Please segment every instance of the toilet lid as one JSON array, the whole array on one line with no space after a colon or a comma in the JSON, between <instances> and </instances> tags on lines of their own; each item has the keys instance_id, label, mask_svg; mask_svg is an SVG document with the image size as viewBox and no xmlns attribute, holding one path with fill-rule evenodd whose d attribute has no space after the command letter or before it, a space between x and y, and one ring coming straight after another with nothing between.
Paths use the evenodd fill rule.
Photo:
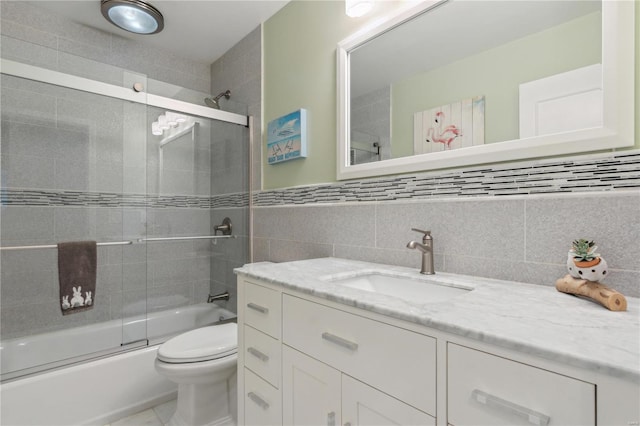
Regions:
<instances>
[{"instance_id":1,"label":"toilet lid","mask_svg":"<svg viewBox=\"0 0 640 426\"><path fill-rule=\"evenodd\" d=\"M187 332L172 338L160 346L158 350L158 358L162 361L172 363L183 363L204 361L222 358L237 352L237 323L229 323L225 324L204 327Z\"/></svg>"}]
</instances>

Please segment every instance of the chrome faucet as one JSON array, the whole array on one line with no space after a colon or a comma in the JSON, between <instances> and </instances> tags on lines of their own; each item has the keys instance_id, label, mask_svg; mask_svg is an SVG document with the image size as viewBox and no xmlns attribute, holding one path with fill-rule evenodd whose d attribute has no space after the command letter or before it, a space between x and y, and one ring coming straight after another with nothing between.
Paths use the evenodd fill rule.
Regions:
<instances>
[{"instance_id":1,"label":"chrome faucet","mask_svg":"<svg viewBox=\"0 0 640 426\"><path fill-rule=\"evenodd\" d=\"M435 274L434 268L433 251L433 239L431 235L431 231L424 231L416 228L412 228L413 231L419 232L424 234L423 236L422 243L411 241L407 244L407 248L413 249L417 249L422 252L422 261L420 273L430 275Z\"/></svg>"}]
</instances>

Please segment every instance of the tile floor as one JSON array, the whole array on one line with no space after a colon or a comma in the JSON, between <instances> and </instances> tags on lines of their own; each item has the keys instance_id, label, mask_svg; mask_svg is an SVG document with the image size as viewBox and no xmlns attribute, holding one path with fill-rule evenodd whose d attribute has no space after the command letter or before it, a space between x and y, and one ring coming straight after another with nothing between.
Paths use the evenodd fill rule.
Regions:
<instances>
[{"instance_id":1,"label":"tile floor","mask_svg":"<svg viewBox=\"0 0 640 426\"><path fill-rule=\"evenodd\" d=\"M154 407L127 417L115 421L105 426L164 426L169 420L176 408L176 400L174 399Z\"/></svg>"}]
</instances>

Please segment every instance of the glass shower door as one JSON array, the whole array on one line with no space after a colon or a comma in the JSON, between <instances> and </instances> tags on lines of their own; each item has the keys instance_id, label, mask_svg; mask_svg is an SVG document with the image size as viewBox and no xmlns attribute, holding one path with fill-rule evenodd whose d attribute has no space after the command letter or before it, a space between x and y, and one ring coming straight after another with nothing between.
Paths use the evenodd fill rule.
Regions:
<instances>
[{"instance_id":1,"label":"glass shower door","mask_svg":"<svg viewBox=\"0 0 640 426\"><path fill-rule=\"evenodd\" d=\"M135 181L132 174L145 175L145 158L140 162L128 154L137 129L145 130L145 105L3 74L1 78L2 107L0 241L1 318L0 323L2 379L8 379L120 350L127 342L123 335L122 319L129 315L130 300L146 300L146 268L132 262L136 259L145 260L144 250L131 243L131 237L145 233L144 209L138 206L144 203L144 187L141 196L128 185ZM95 288L88 281L73 283L73 290L60 288L57 244L63 242L97 240ZM140 302L145 306L135 307L135 314L146 315L146 302ZM142 131L142 149L144 154L145 136Z\"/></svg>"},{"instance_id":2,"label":"glass shower door","mask_svg":"<svg viewBox=\"0 0 640 426\"><path fill-rule=\"evenodd\" d=\"M147 182L149 193L147 212L148 221L147 258L149 324L148 335L151 341L194 328L202 313L193 305L207 302L212 239L205 238L211 234L210 209L210 155L211 119L150 106L147 125L150 134L147 146Z\"/></svg>"},{"instance_id":3,"label":"glass shower door","mask_svg":"<svg viewBox=\"0 0 640 426\"><path fill-rule=\"evenodd\" d=\"M159 342L168 336L217 322L222 318L229 318L235 311L235 277L231 269L248 261L248 176L248 131L246 127L191 114L157 108L149 108L148 123L149 132L147 154L147 186L149 194L147 213L148 224L147 251L148 302L148 335L150 343ZM230 192L222 197L216 195L221 188L220 170L228 174L230 179L224 186ZM210 294L216 296L226 292L230 294L229 299L220 298L208 304ZM227 218L231 223L230 233L223 232L221 227Z\"/></svg>"}]
</instances>

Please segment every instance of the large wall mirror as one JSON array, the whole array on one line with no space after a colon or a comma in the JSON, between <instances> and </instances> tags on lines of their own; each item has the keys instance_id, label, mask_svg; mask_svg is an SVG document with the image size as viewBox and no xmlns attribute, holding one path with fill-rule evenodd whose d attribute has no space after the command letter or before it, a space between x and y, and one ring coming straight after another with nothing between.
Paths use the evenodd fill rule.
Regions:
<instances>
[{"instance_id":1,"label":"large wall mirror","mask_svg":"<svg viewBox=\"0 0 640 426\"><path fill-rule=\"evenodd\" d=\"M338 179L346 179L576 153L632 146L634 142L634 2L609 0L531 1L443 0L425 2L402 11L374 27L352 35L338 45Z\"/></svg>"}]
</instances>

